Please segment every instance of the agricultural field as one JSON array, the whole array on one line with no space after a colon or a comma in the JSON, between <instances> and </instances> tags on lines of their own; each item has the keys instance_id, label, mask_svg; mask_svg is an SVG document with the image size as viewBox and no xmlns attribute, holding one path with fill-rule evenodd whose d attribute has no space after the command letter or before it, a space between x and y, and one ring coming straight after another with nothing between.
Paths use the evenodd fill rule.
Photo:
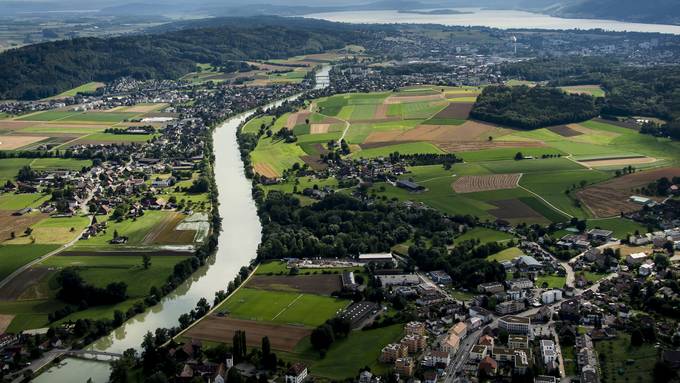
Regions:
<instances>
[{"instance_id":1,"label":"agricultural field","mask_svg":"<svg viewBox=\"0 0 680 383\"><path fill-rule=\"evenodd\" d=\"M106 129L113 128L122 129L146 125L150 125L158 129L163 129L164 123L154 122L141 122L146 117L157 116L173 117L173 115L161 113L167 104L160 103L156 104L142 104L105 110L89 111L78 111L73 107L66 107L59 109L41 112L37 112L14 117L0 117L0 150L65 149L75 145L84 144L99 144L144 142L154 137L154 134L121 134L105 133Z\"/></svg>"},{"instance_id":2,"label":"agricultural field","mask_svg":"<svg viewBox=\"0 0 680 383\"><path fill-rule=\"evenodd\" d=\"M519 248L515 247L511 247L500 252L489 256L486 259L490 261L494 261L494 260L498 262L511 261L525 254Z\"/></svg>"},{"instance_id":3,"label":"agricultural field","mask_svg":"<svg viewBox=\"0 0 680 383\"><path fill-rule=\"evenodd\" d=\"M97 91L97 89L101 88L105 86L105 84L100 82L90 82L74 88L52 97L49 99L61 99L75 96L79 93L87 94L89 93L93 93Z\"/></svg>"},{"instance_id":4,"label":"agricultural field","mask_svg":"<svg viewBox=\"0 0 680 383\"><path fill-rule=\"evenodd\" d=\"M328 141L346 140L352 159L387 157L394 152L402 154L434 154L453 153L463 161L447 170L440 166L419 166L409 168L403 179L412 180L426 189L415 194L389 183L375 183L369 192L379 196L419 202L451 214L468 214L489 220L501 219L511 223L546 224L566 221L572 218L593 219L610 217L632 208L628 200L633 190L663 175L672 176L680 160L680 143L641 134L635 130L597 119L580 123L530 130L521 130L470 120L469 113L480 89L471 87L459 88L419 86L389 92L336 95L311 101L300 111L286 114L276 119L271 116L260 116L245 125L244 132L256 133L264 123L274 132L289 128L297 138L293 143L264 135L251 155L254 172L270 178L278 178L292 166L307 164L313 169L325 169L321 155L328 153ZM298 191L315 184L335 188L334 180L301 180ZM281 184L266 186L266 190L294 191L294 181L290 180ZM615 178L615 172L629 165L641 170L634 175ZM567 91L598 94L599 88L584 86ZM632 187L620 188L623 183Z\"/></svg>"}]
</instances>

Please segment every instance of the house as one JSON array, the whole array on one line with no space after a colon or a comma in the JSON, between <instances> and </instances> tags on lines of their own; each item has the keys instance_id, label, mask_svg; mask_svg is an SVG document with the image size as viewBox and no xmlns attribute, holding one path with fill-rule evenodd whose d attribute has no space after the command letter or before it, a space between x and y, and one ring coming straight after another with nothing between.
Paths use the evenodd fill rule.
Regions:
<instances>
[{"instance_id":1,"label":"house","mask_svg":"<svg viewBox=\"0 0 680 383\"><path fill-rule=\"evenodd\" d=\"M613 234L613 231L600 229L592 229L587 232L587 234L589 239L591 240L604 242L608 242L611 238Z\"/></svg>"},{"instance_id":2,"label":"house","mask_svg":"<svg viewBox=\"0 0 680 383\"><path fill-rule=\"evenodd\" d=\"M514 357L514 372L518 374L522 375L526 374L527 370L529 367L529 358L525 350L515 350Z\"/></svg>"},{"instance_id":3,"label":"house","mask_svg":"<svg viewBox=\"0 0 680 383\"><path fill-rule=\"evenodd\" d=\"M362 371L359 375L359 383L371 383L372 379L373 379L373 375L371 372L367 371Z\"/></svg>"},{"instance_id":4,"label":"house","mask_svg":"<svg viewBox=\"0 0 680 383\"><path fill-rule=\"evenodd\" d=\"M487 323L491 321L493 318L493 314L487 310L481 307L477 306L474 306L469 308L468 312L471 317L477 317L481 319L483 323Z\"/></svg>"},{"instance_id":5,"label":"house","mask_svg":"<svg viewBox=\"0 0 680 383\"><path fill-rule=\"evenodd\" d=\"M635 253L628 255L626 259L626 263L629 265L634 265L643 263L649 256L645 253L641 252L639 253Z\"/></svg>"},{"instance_id":6,"label":"house","mask_svg":"<svg viewBox=\"0 0 680 383\"><path fill-rule=\"evenodd\" d=\"M478 343L480 345L485 345L492 348L494 347L495 342L494 338L488 335L482 335L479 340Z\"/></svg>"},{"instance_id":7,"label":"house","mask_svg":"<svg viewBox=\"0 0 680 383\"><path fill-rule=\"evenodd\" d=\"M498 369L498 365L496 361L492 358L488 356L484 357L486 358L483 358L479 365L479 369L480 371L485 373L487 376L491 376L495 375Z\"/></svg>"},{"instance_id":8,"label":"house","mask_svg":"<svg viewBox=\"0 0 680 383\"><path fill-rule=\"evenodd\" d=\"M653 263L646 263L642 265L641 265L638 270L638 275L643 277L647 277L653 273L655 268L655 264Z\"/></svg>"},{"instance_id":9,"label":"house","mask_svg":"<svg viewBox=\"0 0 680 383\"><path fill-rule=\"evenodd\" d=\"M531 335L531 322L529 318L507 315L500 318L498 324L499 328L506 330L508 333L515 334Z\"/></svg>"},{"instance_id":10,"label":"house","mask_svg":"<svg viewBox=\"0 0 680 383\"><path fill-rule=\"evenodd\" d=\"M308 369L304 364L298 363L294 363L288 370L285 375L285 383L300 383L304 381L308 374Z\"/></svg>"},{"instance_id":11,"label":"house","mask_svg":"<svg viewBox=\"0 0 680 383\"><path fill-rule=\"evenodd\" d=\"M427 367L447 366L450 364L451 358L450 354L448 352L440 350L434 350L429 352L423 359L423 365Z\"/></svg>"}]
</instances>

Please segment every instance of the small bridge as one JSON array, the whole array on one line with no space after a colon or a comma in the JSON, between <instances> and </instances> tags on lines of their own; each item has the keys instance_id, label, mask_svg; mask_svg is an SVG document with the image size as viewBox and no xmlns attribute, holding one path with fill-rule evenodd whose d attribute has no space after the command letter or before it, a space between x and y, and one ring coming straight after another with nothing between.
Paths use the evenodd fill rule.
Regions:
<instances>
[{"instance_id":1,"label":"small bridge","mask_svg":"<svg viewBox=\"0 0 680 383\"><path fill-rule=\"evenodd\" d=\"M116 360L122 358L123 355L119 353L108 352L92 350L68 350L63 352L62 356L63 355L79 358L92 360L111 361Z\"/></svg>"}]
</instances>

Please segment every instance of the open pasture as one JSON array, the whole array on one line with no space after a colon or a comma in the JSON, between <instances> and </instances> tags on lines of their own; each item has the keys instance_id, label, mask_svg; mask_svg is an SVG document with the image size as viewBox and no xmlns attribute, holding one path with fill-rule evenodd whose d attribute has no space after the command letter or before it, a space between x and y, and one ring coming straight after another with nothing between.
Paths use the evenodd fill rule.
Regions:
<instances>
[{"instance_id":1,"label":"open pasture","mask_svg":"<svg viewBox=\"0 0 680 383\"><path fill-rule=\"evenodd\" d=\"M0 210L0 242L4 242L12 240L12 233L14 233L15 238L23 236L26 229L34 225L44 219L49 215L40 213L27 214L19 216L13 215L14 211L10 210ZM30 239L27 235L25 240L30 241Z\"/></svg>"},{"instance_id":2,"label":"open pasture","mask_svg":"<svg viewBox=\"0 0 680 383\"><path fill-rule=\"evenodd\" d=\"M0 245L0 279L3 279L20 267L36 259L57 249L59 247L55 245Z\"/></svg>"},{"instance_id":3,"label":"open pasture","mask_svg":"<svg viewBox=\"0 0 680 383\"><path fill-rule=\"evenodd\" d=\"M8 228L10 233L7 233L8 230L0 229L0 237L7 244L21 245L36 244L65 244L77 238L88 225L90 221L88 217L82 217L78 216L59 218L49 218L47 214L39 213L33 213L22 216L12 216L8 217L0 216L0 224L3 220L7 220L12 224ZM23 234L29 226L32 230L30 235ZM15 233L15 238L11 238L11 232Z\"/></svg>"},{"instance_id":4,"label":"open pasture","mask_svg":"<svg viewBox=\"0 0 680 383\"><path fill-rule=\"evenodd\" d=\"M75 96L80 93L87 94L96 92L100 88L104 88L105 84L101 82L90 82L79 86L52 97L49 99L61 99Z\"/></svg>"},{"instance_id":5,"label":"open pasture","mask_svg":"<svg viewBox=\"0 0 680 383\"><path fill-rule=\"evenodd\" d=\"M485 191L512 189L517 187L522 174L495 174L497 175L465 176L464 176L457 179L452 185L453 190L457 193L471 193Z\"/></svg>"}]
</instances>

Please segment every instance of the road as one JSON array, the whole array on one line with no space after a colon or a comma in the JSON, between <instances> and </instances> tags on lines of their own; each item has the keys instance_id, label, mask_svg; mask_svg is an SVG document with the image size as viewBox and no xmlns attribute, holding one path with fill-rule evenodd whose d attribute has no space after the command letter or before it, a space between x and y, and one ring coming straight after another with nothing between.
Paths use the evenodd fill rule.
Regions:
<instances>
[{"instance_id":1,"label":"road","mask_svg":"<svg viewBox=\"0 0 680 383\"><path fill-rule=\"evenodd\" d=\"M446 370L446 376L444 380L445 383L453 383L459 381L460 377L458 375L463 371L463 367L467 360L472 347L477 344L478 340L481 335L481 330L476 330L465 337L461 342L459 347Z\"/></svg>"}]
</instances>

